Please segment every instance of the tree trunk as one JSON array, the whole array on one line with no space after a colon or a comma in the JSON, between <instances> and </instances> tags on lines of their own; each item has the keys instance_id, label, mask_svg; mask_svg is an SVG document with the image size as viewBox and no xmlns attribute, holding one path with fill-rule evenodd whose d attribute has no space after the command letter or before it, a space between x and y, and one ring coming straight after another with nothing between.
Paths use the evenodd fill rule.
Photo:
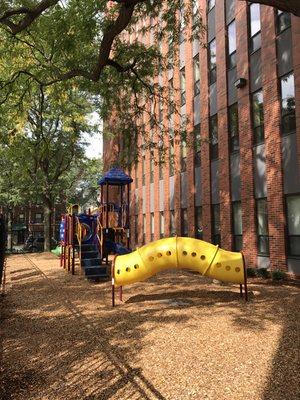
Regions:
<instances>
[{"instance_id":1,"label":"tree trunk","mask_svg":"<svg viewBox=\"0 0 300 400\"><path fill-rule=\"evenodd\" d=\"M44 203L44 251L48 253L51 249L51 237L52 231L51 227L52 223L52 205L50 201L48 201Z\"/></svg>"}]
</instances>

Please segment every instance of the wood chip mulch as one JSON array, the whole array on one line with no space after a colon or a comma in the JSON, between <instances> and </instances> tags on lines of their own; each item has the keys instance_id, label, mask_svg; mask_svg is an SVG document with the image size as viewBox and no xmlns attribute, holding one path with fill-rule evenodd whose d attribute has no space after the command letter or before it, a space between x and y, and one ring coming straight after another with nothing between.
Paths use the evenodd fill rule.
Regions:
<instances>
[{"instance_id":1,"label":"wood chip mulch","mask_svg":"<svg viewBox=\"0 0 300 400\"><path fill-rule=\"evenodd\" d=\"M0 297L0 400L94 400L109 399L116 400L163 399L182 400L190 399L233 400L300 400L300 286L284 284L280 285L249 283L250 301L246 304L239 296L238 285L220 285L197 275L179 271L163 273L145 282L125 287L123 305L117 299L117 307L111 308L110 282L96 284L87 281L78 273L73 277L59 267L58 259L50 254L33 254L28 256L18 255L9 257L7 265L6 293Z\"/></svg>"}]
</instances>

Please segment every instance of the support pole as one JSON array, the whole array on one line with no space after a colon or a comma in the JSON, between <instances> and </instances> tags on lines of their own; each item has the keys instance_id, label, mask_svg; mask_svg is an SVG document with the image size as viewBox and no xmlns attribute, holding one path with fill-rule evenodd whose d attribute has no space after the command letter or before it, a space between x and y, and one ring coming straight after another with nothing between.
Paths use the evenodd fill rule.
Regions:
<instances>
[{"instance_id":1,"label":"support pole","mask_svg":"<svg viewBox=\"0 0 300 400\"><path fill-rule=\"evenodd\" d=\"M243 286L244 285L240 284L240 297L243 297Z\"/></svg>"},{"instance_id":2,"label":"support pole","mask_svg":"<svg viewBox=\"0 0 300 400\"><path fill-rule=\"evenodd\" d=\"M247 272L245 260L244 254L242 253L243 260L244 276L244 284L245 298L246 303L248 300L248 295L247 278Z\"/></svg>"},{"instance_id":3,"label":"support pole","mask_svg":"<svg viewBox=\"0 0 300 400\"><path fill-rule=\"evenodd\" d=\"M119 288L119 299L122 303L123 301L123 288L121 285Z\"/></svg>"},{"instance_id":4,"label":"support pole","mask_svg":"<svg viewBox=\"0 0 300 400\"><path fill-rule=\"evenodd\" d=\"M131 247L130 246L130 220L129 216L130 204L130 184L129 182L127 189L127 201L126 218L126 224L128 232L127 237L127 248Z\"/></svg>"},{"instance_id":5,"label":"support pole","mask_svg":"<svg viewBox=\"0 0 300 400\"><path fill-rule=\"evenodd\" d=\"M71 272L73 276L75 273L75 219L73 214L72 217L72 249L72 267Z\"/></svg>"},{"instance_id":6,"label":"support pole","mask_svg":"<svg viewBox=\"0 0 300 400\"><path fill-rule=\"evenodd\" d=\"M112 264L112 268L111 272L112 278L112 307L115 307L115 292L114 275L115 263L115 259L114 257Z\"/></svg>"},{"instance_id":7,"label":"support pole","mask_svg":"<svg viewBox=\"0 0 300 400\"><path fill-rule=\"evenodd\" d=\"M109 218L108 211L109 195L109 186L107 182L106 185L106 227L108 230L108 224Z\"/></svg>"}]
</instances>

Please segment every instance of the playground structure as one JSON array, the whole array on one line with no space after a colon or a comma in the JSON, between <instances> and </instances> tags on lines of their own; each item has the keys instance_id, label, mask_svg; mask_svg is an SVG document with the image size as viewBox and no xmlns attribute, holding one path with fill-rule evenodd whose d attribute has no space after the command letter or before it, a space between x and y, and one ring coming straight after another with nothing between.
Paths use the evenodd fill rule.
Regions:
<instances>
[{"instance_id":1,"label":"playground structure","mask_svg":"<svg viewBox=\"0 0 300 400\"><path fill-rule=\"evenodd\" d=\"M160 271L170 269L186 269L198 272L202 275L224 282L239 284L241 297L243 294L243 285L246 302L248 298L246 269L243 254L224 250L210 243L192 238L180 237L165 238L148 244L132 252L129 247L130 241L129 216L130 188L131 178L118 168L113 168L98 181L100 188L100 196L99 207L93 212L79 213L78 206L72 206L67 214L62 217L61 232L61 266L75 274L75 254L78 254L81 269L88 279L97 280L111 276L112 280L112 304L115 305L115 287L119 288L121 301L123 286L146 280ZM108 261L109 254L115 254L111 269Z\"/></svg>"},{"instance_id":2,"label":"playground structure","mask_svg":"<svg viewBox=\"0 0 300 400\"><path fill-rule=\"evenodd\" d=\"M112 270L112 305L115 306L115 287L119 287L120 291L120 298L122 301L122 287L127 285L146 280L157 273L164 270L171 269L186 269L198 272L202 275L224 282L240 284L240 294L243 295L243 284L245 292L245 300L248 301L247 278L244 258L242 253L226 251L212 244L194 238L178 237L172 237L153 242L140 248L129 254L115 257Z\"/></svg>"},{"instance_id":3,"label":"playground structure","mask_svg":"<svg viewBox=\"0 0 300 400\"><path fill-rule=\"evenodd\" d=\"M113 168L102 177L98 182L100 189L99 208L92 212L90 209L87 213L80 213L77 205L70 207L68 213L62 216L60 232L61 246L61 266L68 270L73 274L75 273L75 257L78 253L80 267L82 271L88 279L95 280L104 279L110 277L110 267L108 264L108 254L126 254L130 252L129 245L130 241L129 220L129 207L130 185L132 179L121 170L117 168Z\"/></svg>"}]
</instances>

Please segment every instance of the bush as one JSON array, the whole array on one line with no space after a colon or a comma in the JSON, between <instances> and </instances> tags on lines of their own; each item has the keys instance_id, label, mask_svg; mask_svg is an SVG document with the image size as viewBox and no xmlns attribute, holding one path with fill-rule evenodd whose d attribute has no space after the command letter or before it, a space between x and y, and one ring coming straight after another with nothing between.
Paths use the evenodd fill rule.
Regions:
<instances>
[{"instance_id":1,"label":"bush","mask_svg":"<svg viewBox=\"0 0 300 400\"><path fill-rule=\"evenodd\" d=\"M258 277L265 279L266 279L270 278L271 274L270 273L267 269L268 268L259 268L256 273Z\"/></svg>"},{"instance_id":2,"label":"bush","mask_svg":"<svg viewBox=\"0 0 300 400\"><path fill-rule=\"evenodd\" d=\"M285 272L278 270L274 270L272 273L272 280L275 281L281 281L286 279L287 278L287 274Z\"/></svg>"},{"instance_id":3,"label":"bush","mask_svg":"<svg viewBox=\"0 0 300 400\"><path fill-rule=\"evenodd\" d=\"M256 275L256 270L253 268L247 268L247 277L255 277Z\"/></svg>"}]
</instances>

